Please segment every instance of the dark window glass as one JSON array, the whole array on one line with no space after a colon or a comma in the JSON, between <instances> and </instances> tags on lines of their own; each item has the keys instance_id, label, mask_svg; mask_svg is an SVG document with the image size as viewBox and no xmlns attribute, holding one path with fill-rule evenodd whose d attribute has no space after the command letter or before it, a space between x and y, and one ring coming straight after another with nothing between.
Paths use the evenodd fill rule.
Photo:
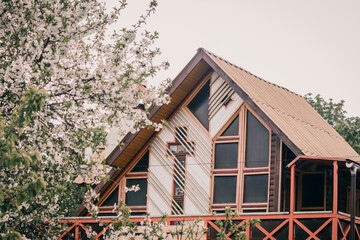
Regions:
<instances>
[{"instance_id":1,"label":"dark window glass","mask_svg":"<svg viewBox=\"0 0 360 240\"><path fill-rule=\"evenodd\" d=\"M235 203L236 201L236 185L237 177L235 176L218 176L214 177L214 198L213 202L216 203Z\"/></svg>"},{"instance_id":2,"label":"dark window glass","mask_svg":"<svg viewBox=\"0 0 360 240\"><path fill-rule=\"evenodd\" d=\"M108 197L102 204L101 206L112 206L116 203L117 205L118 203L119 187L117 187Z\"/></svg>"},{"instance_id":3,"label":"dark window glass","mask_svg":"<svg viewBox=\"0 0 360 240\"><path fill-rule=\"evenodd\" d=\"M237 116L233 121L222 134L221 136L238 136L239 122L239 116Z\"/></svg>"},{"instance_id":4,"label":"dark window glass","mask_svg":"<svg viewBox=\"0 0 360 240\"><path fill-rule=\"evenodd\" d=\"M147 185L147 179L127 179L126 184L127 187L130 188L134 185L139 185L140 189L140 190L136 192L132 191L128 191L126 194L126 197L125 202L127 206L144 206L146 205Z\"/></svg>"},{"instance_id":5,"label":"dark window glass","mask_svg":"<svg viewBox=\"0 0 360 240\"><path fill-rule=\"evenodd\" d=\"M266 209L245 209L244 208L243 213L255 213L262 212L266 212Z\"/></svg>"},{"instance_id":6,"label":"dark window glass","mask_svg":"<svg viewBox=\"0 0 360 240\"><path fill-rule=\"evenodd\" d=\"M260 203L267 202L268 190L268 175L266 174L262 174L260 175L246 175L244 178L244 203L255 203L259 202Z\"/></svg>"},{"instance_id":7,"label":"dark window glass","mask_svg":"<svg viewBox=\"0 0 360 240\"><path fill-rule=\"evenodd\" d=\"M207 82L191 101L187 106L188 108L204 127L208 130L209 126L209 104L210 88L209 81L207 81Z\"/></svg>"},{"instance_id":8,"label":"dark window glass","mask_svg":"<svg viewBox=\"0 0 360 240\"><path fill-rule=\"evenodd\" d=\"M131 171L132 172L146 172L148 171L149 163L149 152L148 150L135 166Z\"/></svg>"},{"instance_id":9,"label":"dark window glass","mask_svg":"<svg viewBox=\"0 0 360 240\"><path fill-rule=\"evenodd\" d=\"M303 174L302 181L302 207L323 207L324 205L324 174L319 173L321 174Z\"/></svg>"},{"instance_id":10,"label":"dark window glass","mask_svg":"<svg viewBox=\"0 0 360 240\"><path fill-rule=\"evenodd\" d=\"M251 168L252 167L263 167L268 166L269 158L269 132L253 114L249 110L247 113L247 122L246 145L246 152L245 167Z\"/></svg>"},{"instance_id":11,"label":"dark window glass","mask_svg":"<svg viewBox=\"0 0 360 240\"><path fill-rule=\"evenodd\" d=\"M215 145L215 169L232 169L237 168L238 150L238 143L218 143L216 144Z\"/></svg>"}]
</instances>

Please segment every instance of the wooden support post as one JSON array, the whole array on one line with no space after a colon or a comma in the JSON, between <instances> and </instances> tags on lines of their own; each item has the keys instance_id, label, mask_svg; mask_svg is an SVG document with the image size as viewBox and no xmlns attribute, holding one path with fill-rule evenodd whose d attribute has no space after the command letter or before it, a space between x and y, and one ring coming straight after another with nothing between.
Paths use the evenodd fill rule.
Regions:
<instances>
[{"instance_id":1,"label":"wooden support post","mask_svg":"<svg viewBox=\"0 0 360 240\"><path fill-rule=\"evenodd\" d=\"M80 237L79 234L80 236L79 229L79 225L76 225L75 230L75 240L79 240L80 238Z\"/></svg>"},{"instance_id":2,"label":"wooden support post","mask_svg":"<svg viewBox=\"0 0 360 240\"><path fill-rule=\"evenodd\" d=\"M246 232L248 237L248 240L251 240L252 238L252 232L251 228L252 228L249 224L246 228Z\"/></svg>"},{"instance_id":3,"label":"wooden support post","mask_svg":"<svg viewBox=\"0 0 360 240\"><path fill-rule=\"evenodd\" d=\"M355 167L351 169L350 168L351 176L351 216L350 220L351 220L350 238L351 240L355 240L355 218L356 208L355 210L356 202L356 178L357 168Z\"/></svg>"},{"instance_id":4,"label":"wooden support post","mask_svg":"<svg viewBox=\"0 0 360 240\"><path fill-rule=\"evenodd\" d=\"M333 240L337 240L338 236L338 228L337 224L338 224L337 220L338 208L338 163L337 161L333 161L333 207L332 212L333 210L332 227L332 238Z\"/></svg>"},{"instance_id":5,"label":"wooden support post","mask_svg":"<svg viewBox=\"0 0 360 240\"><path fill-rule=\"evenodd\" d=\"M291 167L291 171L290 188L290 203L289 222L289 234L288 239L290 240L294 239L294 221L293 216L294 218L295 202L295 165L294 163Z\"/></svg>"}]
</instances>

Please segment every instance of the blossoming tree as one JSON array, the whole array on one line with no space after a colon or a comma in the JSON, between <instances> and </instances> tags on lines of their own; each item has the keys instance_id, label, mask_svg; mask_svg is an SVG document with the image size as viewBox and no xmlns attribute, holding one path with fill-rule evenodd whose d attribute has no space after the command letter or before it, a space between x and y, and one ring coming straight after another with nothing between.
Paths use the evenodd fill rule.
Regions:
<instances>
[{"instance_id":1,"label":"blossoming tree","mask_svg":"<svg viewBox=\"0 0 360 240\"><path fill-rule=\"evenodd\" d=\"M78 176L98 183L106 175L105 164L84 160L84 148L95 147L104 140L105 129L122 124L124 119L129 122L135 131L146 126L161 128L161 124L152 123L147 119L146 114L151 106L165 103L167 99L162 90L166 89L167 81L159 87L144 87L147 83L158 71L167 67L167 63L154 64L154 58L161 53L153 44L159 33L144 30L144 25L148 17L155 11L157 4L155 0L150 1L147 9L132 26L109 33L109 27L117 21L126 4L125 0L120 0L118 6L110 11L105 8L105 4L96 0L16 0L0 2L0 168L0 238L22 238L37 239L58 236L59 228L54 218L69 214L82 201L85 190L74 186L73 180ZM141 103L144 110L134 108ZM86 196L92 196L90 191Z\"/></svg>"}]
</instances>

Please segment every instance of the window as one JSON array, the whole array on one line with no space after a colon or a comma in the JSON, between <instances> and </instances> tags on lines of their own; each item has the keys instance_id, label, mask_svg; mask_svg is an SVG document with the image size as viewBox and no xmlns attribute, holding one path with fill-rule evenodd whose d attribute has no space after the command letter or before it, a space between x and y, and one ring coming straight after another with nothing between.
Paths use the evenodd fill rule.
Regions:
<instances>
[{"instance_id":1,"label":"window","mask_svg":"<svg viewBox=\"0 0 360 240\"><path fill-rule=\"evenodd\" d=\"M214 159L213 166L213 192L211 209L217 211L221 211L227 206L229 206L243 212L256 212L267 211L268 207L269 183L270 137L270 131L244 103L232 118L218 135L213 144L213 152Z\"/></svg>"},{"instance_id":2,"label":"window","mask_svg":"<svg viewBox=\"0 0 360 240\"><path fill-rule=\"evenodd\" d=\"M217 203L236 203L236 188L237 176L217 176L215 177L214 178L214 198L213 202L216 204Z\"/></svg>"},{"instance_id":3,"label":"window","mask_svg":"<svg viewBox=\"0 0 360 240\"><path fill-rule=\"evenodd\" d=\"M267 202L268 188L268 175L266 174L262 174L260 175L248 175L244 176L244 198L243 202L246 203L260 203Z\"/></svg>"},{"instance_id":4,"label":"window","mask_svg":"<svg viewBox=\"0 0 360 240\"><path fill-rule=\"evenodd\" d=\"M131 188L134 186L138 186L140 189L137 191L131 191L125 192L123 197L127 206L131 209L133 215L142 215L146 213L147 207L147 197L148 181L149 155L149 150L147 150L140 158L136 164L131 170L131 171L126 174L122 186L126 186L127 188Z\"/></svg>"},{"instance_id":5,"label":"window","mask_svg":"<svg viewBox=\"0 0 360 240\"><path fill-rule=\"evenodd\" d=\"M239 128L239 116L237 116L233 121L226 129L222 134L221 136L238 136Z\"/></svg>"},{"instance_id":6,"label":"window","mask_svg":"<svg viewBox=\"0 0 360 240\"><path fill-rule=\"evenodd\" d=\"M210 86L210 82L208 79L207 81L204 85L187 106L187 107L191 112L205 128L207 130L209 130L209 106Z\"/></svg>"},{"instance_id":7,"label":"window","mask_svg":"<svg viewBox=\"0 0 360 240\"><path fill-rule=\"evenodd\" d=\"M246 141L246 148L245 167L249 168L258 167L264 167L268 166L269 162L269 132L253 114L249 111L247 111L247 118Z\"/></svg>"},{"instance_id":8,"label":"window","mask_svg":"<svg viewBox=\"0 0 360 240\"><path fill-rule=\"evenodd\" d=\"M130 191L126 193L125 204L128 206L146 206L147 197L146 199L147 193L147 179L145 178L140 178L138 179L127 179L126 183L126 187L129 188L131 188L133 186L139 186L140 190L136 191Z\"/></svg>"},{"instance_id":9,"label":"window","mask_svg":"<svg viewBox=\"0 0 360 240\"><path fill-rule=\"evenodd\" d=\"M326 183L325 179L325 172L301 172L301 188L298 189L302 192L299 193L301 209L314 210L325 210L325 187Z\"/></svg>"},{"instance_id":10,"label":"window","mask_svg":"<svg viewBox=\"0 0 360 240\"><path fill-rule=\"evenodd\" d=\"M214 168L217 169L235 169L237 168L238 156L238 143L236 142L231 142L229 143L216 143L215 146L215 164Z\"/></svg>"},{"instance_id":11,"label":"window","mask_svg":"<svg viewBox=\"0 0 360 240\"><path fill-rule=\"evenodd\" d=\"M114 206L115 203L118 204L119 194L119 187L117 187L107 198L101 205L102 207L105 206Z\"/></svg>"},{"instance_id":12,"label":"window","mask_svg":"<svg viewBox=\"0 0 360 240\"><path fill-rule=\"evenodd\" d=\"M227 127L216 140L214 144L214 162L213 171L214 175L213 180L213 193L212 210L223 210L225 206L236 207L237 200L236 196L238 191L237 189L239 176L238 177L239 171L238 169L239 165L239 118L238 112L230 122Z\"/></svg>"}]
</instances>

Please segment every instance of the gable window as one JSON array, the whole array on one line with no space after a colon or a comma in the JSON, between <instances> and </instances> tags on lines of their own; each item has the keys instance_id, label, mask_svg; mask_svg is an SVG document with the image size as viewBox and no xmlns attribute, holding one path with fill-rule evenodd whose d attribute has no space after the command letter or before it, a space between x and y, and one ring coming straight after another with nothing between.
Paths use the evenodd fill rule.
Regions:
<instances>
[{"instance_id":1,"label":"gable window","mask_svg":"<svg viewBox=\"0 0 360 240\"><path fill-rule=\"evenodd\" d=\"M205 128L207 130L209 130L209 107L210 87L210 82L208 79L207 81L204 85L187 106L187 107L191 112L197 119Z\"/></svg>"},{"instance_id":2,"label":"gable window","mask_svg":"<svg viewBox=\"0 0 360 240\"><path fill-rule=\"evenodd\" d=\"M212 209L222 211L226 205L236 209L238 186L239 174L239 117L237 114L230 122L227 127L217 139L214 144L214 153L213 176L213 192Z\"/></svg>"},{"instance_id":3,"label":"gable window","mask_svg":"<svg viewBox=\"0 0 360 240\"><path fill-rule=\"evenodd\" d=\"M269 162L269 132L255 116L249 111L247 111L247 118L246 141L246 148L245 167L248 168L260 167L264 167L268 166Z\"/></svg>"},{"instance_id":4,"label":"gable window","mask_svg":"<svg viewBox=\"0 0 360 240\"><path fill-rule=\"evenodd\" d=\"M147 150L136 164L129 173L125 174L125 183L122 185L129 189L133 188L134 186L140 189L134 192L133 190L125 192L125 204L131 209L132 213L137 214L145 214L147 209L147 197L148 181L149 155L149 151Z\"/></svg>"},{"instance_id":5,"label":"gable window","mask_svg":"<svg viewBox=\"0 0 360 240\"><path fill-rule=\"evenodd\" d=\"M122 199L125 203L131 210L132 214L141 215L146 213L147 209L147 195L148 181L149 155L148 149L141 157L138 161L132 168L120 181L117 187L105 198L101 204L99 209L100 211L99 216L113 216L117 214L113 212L114 204L119 205L119 200ZM135 191L132 190L133 186L139 187L139 190ZM130 189L130 191L126 191L125 188Z\"/></svg>"},{"instance_id":6,"label":"gable window","mask_svg":"<svg viewBox=\"0 0 360 240\"><path fill-rule=\"evenodd\" d=\"M251 210L255 209L262 210L266 210L268 206L268 188L269 168L270 132L252 112L248 108L246 111L246 119L245 160L243 172L244 185L243 190L243 197L242 210Z\"/></svg>"},{"instance_id":7,"label":"gable window","mask_svg":"<svg viewBox=\"0 0 360 240\"><path fill-rule=\"evenodd\" d=\"M248 108L245 103L217 136L214 142L213 149L213 183L212 210L223 210L225 206L229 206L243 212L252 211L267 211L268 207L269 162L270 156L269 152L270 148L270 131Z\"/></svg>"}]
</instances>

